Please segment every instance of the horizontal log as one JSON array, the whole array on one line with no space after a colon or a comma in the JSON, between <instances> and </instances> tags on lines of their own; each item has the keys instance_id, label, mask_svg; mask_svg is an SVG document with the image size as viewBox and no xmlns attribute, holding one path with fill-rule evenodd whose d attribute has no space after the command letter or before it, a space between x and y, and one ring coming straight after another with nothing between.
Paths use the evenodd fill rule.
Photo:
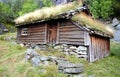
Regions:
<instances>
[{"instance_id":1,"label":"horizontal log","mask_svg":"<svg viewBox=\"0 0 120 77\"><path fill-rule=\"evenodd\" d=\"M75 30L73 31L60 31L59 34L79 34L82 35L80 34L84 35L84 32Z\"/></svg>"},{"instance_id":2,"label":"horizontal log","mask_svg":"<svg viewBox=\"0 0 120 77\"><path fill-rule=\"evenodd\" d=\"M80 45L84 45L84 43L78 42L58 42L61 44L69 44Z\"/></svg>"},{"instance_id":3,"label":"horizontal log","mask_svg":"<svg viewBox=\"0 0 120 77\"><path fill-rule=\"evenodd\" d=\"M58 38L62 39L66 39L64 38L71 39L80 39L85 37L79 36L61 36Z\"/></svg>"},{"instance_id":4,"label":"horizontal log","mask_svg":"<svg viewBox=\"0 0 120 77\"><path fill-rule=\"evenodd\" d=\"M59 26L60 29L65 28L78 28L76 26L72 25L67 25L65 26Z\"/></svg>"},{"instance_id":5,"label":"horizontal log","mask_svg":"<svg viewBox=\"0 0 120 77\"><path fill-rule=\"evenodd\" d=\"M80 31L80 29L74 28L62 28L64 29L59 29L59 31L77 31L75 30Z\"/></svg>"},{"instance_id":6,"label":"horizontal log","mask_svg":"<svg viewBox=\"0 0 120 77\"><path fill-rule=\"evenodd\" d=\"M28 32L32 33L39 32L44 32L46 30L42 30L38 29L40 30L33 29L32 30L28 30Z\"/></svg>"}]
</instances>

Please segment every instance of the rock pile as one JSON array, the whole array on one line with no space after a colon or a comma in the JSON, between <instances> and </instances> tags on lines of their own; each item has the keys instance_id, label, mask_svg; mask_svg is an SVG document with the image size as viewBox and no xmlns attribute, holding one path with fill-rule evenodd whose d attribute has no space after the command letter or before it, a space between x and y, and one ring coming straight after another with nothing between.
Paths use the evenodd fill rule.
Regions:
<instances>
[{"instance_id":1,"label":"rock pile","mask_svg":"<svg viewBox=\"0 0 120 77\"><path fill-rule=\"evenodd\" d=\"M114 32L114 36L113 41L120 42L120 23L117 18L114 18L112 22L112 25L115 31Z\"/></svg>"},{"instance_id":2,"label":"rock pile","mask_svg":"<svg viewBox=\"0 0 120 77\"><path fill-rule=\"evenodd\" d=\"M26 60L31 62L33 66L39 66L43 64L46 65L50 65L51 62L53 62L58 66L58 70L61 74L62 73L70 75L77 74L81 73L84 69L84 68L82 64L75 64L70 62L64 58L58 58L54 56L43 56L36 52L34 49L30 48L28 49L27 49L25 57Z\"/></svg>"},{"instance_id":3,"label":"rock pile","mask_svg":"<svg viewBox=\"0 0 120 77\"><path fill-rule=\"evenodd\" d=\"M77 64L71 63L67 61L62 61L58 63L58 68L59 72L66 74L77 74L81 73L84 69L82 64Z\"/></svg>"},{"instance_id":4,"label":"rock pile","mask_svg":"<svg viewBox=\"0 0 120 77\"><path fill-rule=\"evenodd\" d=\"M58 49L58 50L63 52L67 55L74 55L79 58L83 58L87 59L87 49L88 51L87 47L83 46L77 46L79 47L70 45L64 44L62 45L58 45L54 47L54 49Z\"/></svg>"}]
</instances>

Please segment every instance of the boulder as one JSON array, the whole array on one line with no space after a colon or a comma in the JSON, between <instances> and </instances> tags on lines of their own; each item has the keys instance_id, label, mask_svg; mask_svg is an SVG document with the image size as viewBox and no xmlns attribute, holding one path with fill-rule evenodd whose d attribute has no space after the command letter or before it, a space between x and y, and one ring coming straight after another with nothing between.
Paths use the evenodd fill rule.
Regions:
<instances>
[{"instance_id":1,"label":"boulder","mask_svg":"<svg viewBox=\"0 0 120 77\"><path fill-rule=\"evenodd\" d=\"M84 74L78 74L76 75L72 76L74 77L84 77L86 75Z\"/></svg>"},{"instance_id":2,"label":"boulder","mask_svg":"<svg viewBox=\"0 0 120 77\"><path fill-rule=\"evenodd\" d=\"M118 25L119 23L118 19L116 18L114 18L112 22L112 26L114 27Z\"/></svg>"},{"instance_id":3,"label":"boulder","mask_svg":"<svg viewBox=\"0 0 120 77\"><path fill-rule=\"evenodd\" d=\"M120 24L118 24L115 28L115 29L120 30Z\"/></svg>"},{"instance_id":4,"label":"boulder","mask_svg":"<svg viewBox=\"0 0 120 77\"><path fill-rule=\"evenodd\" d=\"M83 67L79 68L66 68L62 71L65 73L70 74L77 74L81 73L84 69Z\"/></svg>"},{"instance_id":5,"label":"boulder","mask_svg":"<svg viewBox=\"0 0 120 77\"><path fill-rule=\"evenodd\" d=\"M64 68L78 68L83 67L83 64L77 64L71 63L67 61L66 62L62 62L58 63L58 67L61 68L61 67Z\"/></svg>"},{"instance_id":6,"label":"boulder","mask_svg":"<svg viewBox=\"0 0 120 77\"><path fill-rule=\"evenodd\" d=\"M49 61L51 59L49 57L45 56L46 57L41 57L40 60L43 61Z\"/></svg>"},{"instance_id":7,"label":"boulder","mask_svg":"<svg viewBox=\"0 0 120 77\"><path fill-rule=\"evenodd\" d=\"M34 49L36 50L40 50L40 47L37 45L35 45Z\"/></svg>"},{"instance_id":8,"label":"boulder","mask_svg":"<svg viewBox=\"0 0 120 77\"><path fill-rule=\"evenodd\" d=\"M27 49L25 57L27 61L28 60L29 60L36 56L40 56L36 51L30 48L28 49Z\"/></svg>"},{"instance_id":9,"label":"boulder","mask_svg":"<svg viewBox=\"0 0 120 77\"><path fill-rule=\"evenodd\" d=\"M33 66L39 66L40 62L40 60L39 56L35 56L37 57L34 57L30 60Z\"/></svg>"}]
</instances>

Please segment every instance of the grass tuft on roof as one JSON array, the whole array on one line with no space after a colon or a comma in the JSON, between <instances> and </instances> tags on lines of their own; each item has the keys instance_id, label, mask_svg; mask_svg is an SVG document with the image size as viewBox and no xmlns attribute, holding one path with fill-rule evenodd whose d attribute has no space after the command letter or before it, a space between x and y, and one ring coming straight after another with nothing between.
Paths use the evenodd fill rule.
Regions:
<instances>
[{"instance_id":1,"label":"grass tuft on roof","mask_svg":"<svg viewBox=\"0 0 120 77\"><path fill-rule=\"evenodd\" d=\"M56 6L49 7L45 7L41 9L37 10L36 11L25 14L22 16L21 16L14 20L16 24L21 24L28 23L36 21L40 20L38 21L45 20L56 17L58 15L65 12L76 9L77 7L82 6L82 2L80 1L78 2L74 1L76 2L72 2L67 4L63 4Z\"/></svg>"},{"instance_id":2,"label":"grass tuft on roof","mask_svg":"<svg viewBox=\"0 0 120 77\"><path fill-rule=\"evenodd\" d=\"M108 28L106 25L101 22L94 19L91 19L93 18L83 13L79 13L81 14L77 14L72 17L72 20L75 21L79 22L80 24L81 25L86 27L90 29L91 29L105 33L111 36L113 36L113 32L112 29Z\"/></svg>"}]
</instances>

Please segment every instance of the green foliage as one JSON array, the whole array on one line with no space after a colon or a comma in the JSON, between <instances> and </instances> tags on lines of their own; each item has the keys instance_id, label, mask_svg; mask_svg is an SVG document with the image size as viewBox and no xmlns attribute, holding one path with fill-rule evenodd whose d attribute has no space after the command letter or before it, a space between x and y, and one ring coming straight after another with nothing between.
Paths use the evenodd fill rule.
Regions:
<instances>
[{"instance_id":1,"label":"green foliage","mask_svg":"<svg viewBox=\"0 0 120 77\"><path fill-rule=\"evenodd\" d=\"M110 49L111 53L111 56L116 56L120 58L120 43L112 42L111 43L111 51Z\"/></svg>"},{"instance_id":2,"label":"green foliage","mask_svg":"<svg viewBox=\"0 0 120 77\"><path fill-rule=\"evenodd\" d=\"M21 8L22 0L9 0L5 3L0 2L0 9L1 7L0 12L0 22L7 23L13 23L14 18L18 16L18 13L17 13Z\"/></svg>"},{"instance_id":3,"label":"green foliage","mask_svg":"<svg viewBox=\"0 0 120 77\"><path fill-rule=\"evenodd\" d=\"M49 7L53 5L53 2L50 0L42 0L44 6Z\"/></svg>"},{"instance_id":4,"label":"green foliage","mask_svg":"<svg viewBox=\"0 0 120 77\"><path fill-rule=\"evenodd\" d=\"M114 14L115 16L119 16L120 18L120 0L113 0L113 4Z\"/></svg>"},{"instance_id":5,"label":"green foliage","mask_svg":"<svg viewBox=\"0 0 120 77\"><path fill-rule=\"evenodd\" d=\"M90 11L91 11L95 19L96 18L101 18L106 19L111 15L113 14L112 1L113 0L89 0Z\"/></svg>"},{"instance_id":6,"label":"green foliage","mask_svg":"<svg viewBox=\"0 0 120 77\"><path fill-rule=\"evenodd\" d=\"M19 12L19 15L25 14L25 13L33 11L38 8L40 7L36 4L35 5L35 1L33 0L25 0L23 4L22 3L22 8Z\"/></svg>"}]
</instances>

